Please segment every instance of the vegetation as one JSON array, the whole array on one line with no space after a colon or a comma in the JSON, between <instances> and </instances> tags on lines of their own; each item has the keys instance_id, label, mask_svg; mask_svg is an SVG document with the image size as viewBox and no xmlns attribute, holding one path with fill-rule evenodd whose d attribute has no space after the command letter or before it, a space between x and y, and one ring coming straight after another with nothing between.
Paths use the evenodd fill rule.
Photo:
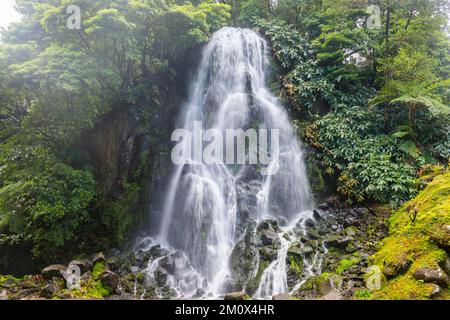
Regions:
<instances>
[{"instance_id":1,"label":"vegetation","mask_svg":"<svg viewBox=\"0 0 450 320\"><path fill-rule=\"evenodd\" d=\"M415 198L407 202L393 214L390 220L390 234L383 242L380 249L372 258L373 262L381 267L383 271L390 279L379 292L374 293L374 298L381 299L410 299L429 298L433 291L433 285L413 278L414 272L420 268L439 269L448 258L446 252L450 246L450 235L448 229L450 222L450 173L448 172L437 177ZM416 218L411 222L410 211L416 211Z\"/></svg>"},{"instance_id":2,"label":"vegetation","mask_svg":"<svg viewBox=\"0 0 450 320\"><path fill-rule=\"evenodd\" d=\"M372 260L388 274L386 283L379 292L358 291L355 297L385 299L423 299L432 296L433 286L413 278L414 271L419 268L437 268L447 256L449 244L448 229L450 222L450 173L444 173L450 159L450 40L448 34L449 3L445 0L366 1L362 0L279 0L275 3L267 0L217 1L204 0L15 0L23 19L2 32L0 47L0 273L11 269L18 252L30 251L37 266L97 250L105 250L122 245L137 224L145 222L138 212L147 212L150 188L144 181L160 183L155 175L165 173L155 160L167 154L168 131L180 110L173 107L183 98L188 86L189 68L194 68L200 48L214 32L225 26L252 27L271 42L273 73L271 84L287 107L302 139L310 148L312 180L327 186L327 194L339 194L341 203L387 205L395 211L391 218L390 233ZM110 293L100 283L101 266L95 266L92 278L79 296L101 297ZM78 5L83 9L81 30L67 29L67 5ZM381 28L367 28L368 4L381 6ZM336 277L360 261L341 260L334 273ZM263 261L249 287L254 291L268 262ZM300 274L303 266L291 259L290 268ZM303 287L321 285L308 280ZM0 284L12 278L0 277Z\"/></svg>"}]
</instances>

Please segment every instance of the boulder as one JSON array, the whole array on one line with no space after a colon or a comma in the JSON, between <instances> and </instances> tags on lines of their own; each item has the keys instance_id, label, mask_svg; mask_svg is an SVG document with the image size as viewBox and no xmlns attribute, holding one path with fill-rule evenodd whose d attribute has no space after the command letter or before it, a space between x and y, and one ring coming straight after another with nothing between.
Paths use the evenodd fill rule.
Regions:
<instances>
[{"instance_id":1,"label":"boulder","mask_svg":"<svg viewBox=\"0 0 450 320\"><path fill-rule=\"evenodd\" d=\"M258 265L258 251L255 246L251 243L246 242L245 240L240 240L235 246L232 251L229 261L230 268L232 276L236 279L238 283L244 284L249 280L252 275L253 271Z\"/></svg>"},{"instance_id":2,"label":"boulder","mask_svg":"<svg viewBox=\"0 0 450 320\"><path fill-rule=\"evenodd\" d=\"M313 228L315 225L315 224L314 220L313 220L309 218L304 222L305 227L309 228Z\"/></svg>"},{"instance_id":3,"label":"boulder","mask_svg":"<svg viewBox=\"0 0 450 320\"><path fill-rule=\"evenodd\" d=\"M329 209L330 209L330 204L328 203L324 203L320 204L318 206L317 205L318 209L325 211Z\"/></svg>"},{"instance_id":4,"label":"boulder","mask_svg":"<svg viewBox=\"0 0 450 320\"><path fill-rule=\"evenodd\" d=\"M56 281L52 281L43 288L40 294L40 296L48 299L51 298L63 288L61 284L62 283L60 283Z\"/></svg>"},{"instance_id":5,"label":"boulder","mask_svg":"<svg viewBox=\"0 0 450 320\"><path fill-rule=\"evenodd\" d=\"M310 257L314 252L314 250L312 246L308 245L304 245L302 249L303 255L306 257Z\"/></svg>"},{"instance_id":6,"label":"boulder","mask_svg":"<svg viewBox=\"0 0 450 320\"><path fill-rule=\"evenodd\" d=\"M433 268L419 268L414 271L413 276L416 280L421 280L428 283L433 283L443 287L447 287L448 286L449 278L441 268L431 269Z\"/></svg>"},{"instance_id":7,"label":"boulder","mask_svg":"<svg viewBox=\"0 0 450 320\"><path fill-rule=\"evenodd\" d=\"M260 237L262 244L266 246L267 245L272 245L278 238L278 234L275 232L271 230L263 230Z\"/></svg>"},{"instance_id":8,"label":"boulder","mask_svg":"<svg viewBox=\"0 0 450 320\"><path fill-rule=\"evenodd\" d=\"M350 236L340 236L342 237L336 236L331 236L324 240L324 244L328 247L332 247L340 249L345 249L345 248L348 244L354 240L354 238Z\"/></svg>"},{"instance_id":9,"label":"boulder","mask_svg":"<svg viewBox=\"0 0 450 320\"><path fill-rule=\"evenodd\" d=\"M320 236L317 230L311 228L311 229L308 230L306 234L307 238L311 240L316 240L320 238Z\"/></svg>"},{"instance_id":10,"label":"boulder","mask_svg":"<svg viewBox=\"0 0 450 320\"><path fill-rule=\"evenodd\" d=\"M59 264L54 264L56 265L51 265L47 267L42 270L42 276L46 279L59 278L63 278L63 276L62 274L66 271L67 267L63 265Z\"/></svg>"},{"instance_id":11,"label":"boulder","mask_svg":"<svg viewBox=\"0 0 450 320\"><path fill-rule=\"evenodd\" d=\"M227 301L232 301L230 300L237 301L250 300L250 298L245 292L241 291L242 292L236 292L227 294L224 296L224 300Z\"/></svg>"},{"instance_id":12,"label":"boulder","mask_svg":"<svg viewBox=\"0 0 450 320\"><path fill-rule=\"evenodd\" d=\"M317 221L321 220L322 218L320 214L317 210L313 210L313 218Z\"/></svg>"},{"instance_id":13,"label":"boulder","mask_svg":"<svg viewBox=\"0 0 450 320\"><path fill-rule=\"evenodd\" d=\"M87 260L74 260L69 263L69 266L74 265L78 267L80 269L81 273L82 274L83 274L91 270L92 270L93 265L91 261Z\"/></svg>"},{"instance_id":14,"label":"boulder","mask_svg":"<svg viewBox=\"0 0 450 320\"><path fill-rule=\"evenodd\" d=\"M286 293L281 293L283 294L277 294L272 297L272 300L281 301L288 300L292 300L292 296L291 295Z\"/></svg>"},{"instance_id":15,"label":"boulder","mask_svg":"<svg viewBox=\"0 0 450 320\"><path fill-rule=\"evenodd\" d=\"M119 283L119 279L117 275L113 272L108 270L104 272L103 272L100 278L103 285L104 285L110 288L114 291L116 291Z\"/></svg>"}]
</instances>

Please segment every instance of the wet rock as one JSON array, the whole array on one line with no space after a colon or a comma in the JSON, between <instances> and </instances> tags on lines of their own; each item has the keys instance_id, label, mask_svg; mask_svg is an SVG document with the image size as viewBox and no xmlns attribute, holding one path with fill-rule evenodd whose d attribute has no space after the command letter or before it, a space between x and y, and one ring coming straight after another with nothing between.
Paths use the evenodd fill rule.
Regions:
<instances>
[{"instance_id":1,"label":"wet rock","mask_svg":"<svg viewBox=\"0 0 450 320\"><path fill-rule=\"evenodd\" d=\"M40 296L48 299L51 298L57 293L61 290L63 289L63 288L60 282L54 281L52 281L43 288L40 294Z\"/></svg>"},{"instance_id":2,"label":"wet rock","mask_svg":"<svg viewBox=\"0 0 450 320\"><path fill-rule=\"evenodd\" d=\"M271 262L277 259L278 255L278 246L273 246L275 247L263 247L259 249L259 253L262 260L265 260Z\"/></svg>"},{"instance_id":3,"label":"wet rock","mask_svg":"<svg viewBox=\"0 0 450 320\"><path fill-rule=\"evenodd\" d=\"M250 300L250 298L245 292L241 291L242 292L236 292L227 294L224 296L224 300L227 301L232 301L230 300L237 301Z\"/></svg>"},{"instance_id":4,"label":"wet rock","mask_svg":"<svg viewBox=\"0 0 450 320\"><path fill-rule=\"evenodd\" d=\"M262 221L258 224L257 231L270 230L277 232L280 231L280 230L278 226L278 222L275 220L271 219L267 219L267 220Z\"/></svg>"},{"instance_id":5,"label":"wet rock","mask_svg":"<svg viewBox=\"0 0 450 320\"><path fill-rule=\"evenodd\" d=\"M307 238L311 240L316 240L320 238L320 236L317 230L313 229L309 229L306 234Z\"/></svg>"},{"instance_id":6,"label":"wet rock","mask_svg":"<svg viewBox=\"0 0 450 320\"><path fill-rule=\"evenodd\" d=\"M314 254L314 250L312 246L308 245L304 245L302 249L302 252L304 256L308 258L309 257Z\"/></svg>"},{"instance_id":7,"label":"wet rock","mask_svg":"<svg viewBox=\"0 0 450 320\"><path fill-rule=\"evenodd\" d=\"M354 240L354 238L350 236L337 236L333 235L324 240L324 244L328 247L332 247L340 249L345 249L345 248L348 244Z\"/></svg>"},{"instance_id":8,"label":"wet rock","mask_svg":"<svg viewBox=\"0 0 450 320\"><path fill-rule=\"evenodd\" d=\"M271 230L263 230L260 237L262 244L265 246L274 244L277 239L279 238L277 233Z\"/></svg>"},{"instance_id":9,"label":"wet rock","mask_svg":"<svg viewBox=\"0 0 450 320\"><path fill-rule=\"evenodd\" d=\"M185 270L189 268L188 264L186 260L181 251L178 251L169 255L168 255L161 259L159 264L161 268L165 269L169 274L173 274L178 270Z\"/></svg>"},{"instance_id":10,"label":"wet rock","mask_svg":"<svg viewBox=\"0 0 450 320\"><path fill-rule=\"evenodd\" d=\"M67 267L63 265L59 264L54 264L56 265L51 265L47 267L42 270L42 276L46 279L59 278L63 278L62 272L63 273L66 271Z\"/></svg>"},{"instance_id":11,"label":"wet rock","mask_svg":"<svg viewBox=\"0 0 450 320\"><path fill-rule=\"evenodd\" d=\"M330 204L328 203L321 203L323 204L319 204L318 207L317 205L318 209L326 211L326 210L330 209Z\"/></svg>"},{"instance_id":12,"label":"wet rock","mask_svg":"<svg viewBox=\"0 0 450 320\"><path fill-rule=\"evenodd\" d=\"M69 264L69 266L73 266L72 265L76 266L80 269L81 273L82 274L83 274L91 270L93 266L92 262L88 260L72 260Z\"/></svg>"},{"instance_id":13,"label":"wet rock","mask_svg":"<svg viewBox=\"0 0 450 320\"><path fill-rule=\"evenodd\" d=\"M321 220L322 218L320 214L317 210L313 210L313 218L317 221Z\"/></svg>"},{"instance_id":14,"label":"wet rock","mask_svg":"<svg viewBox=\"0 0 450 320\"><path fill-rule=\"evenodd\" d=\"M258 251L256 247L251 243L241 240L234 247L230 257L230 268L232 276L236 279L237 283L243 286L249 279L258 262Z\"/></svg>"},{"instance_id":15,"label":"wet rock","mask_svg":"<svg viewBox=\"0 0 450 320\"><path fill-rule=\"evenodd\" d=\"M305 227L309 228L313 228L315 226L315 222L312 219L308 218L304 223Z\"/></svg>"},{"instance_id":16,"label":"wet rock","mask_svg":"<svg viewBox=\"0 0 450 320\"><path fill-rule=\"evenodd\" d=\"M114 291L116 291L119 283L119 279L117 275L113 272L108 270L104 272L103 272L100 278L103 285L104 285L110 288Z\"/></svg>"},{"instance_id":17,"label":"wet rock","mask_svg":"<svg viewBox=\"0 0 450 320\"><path fill-rule=\"evenodd\" d=\"M292 296L290 294L282 293L283 294L278 294L273 296L272 299L272 300L281 301L288 300L292 300Z\"/></svg>"},{"instance_id":18,"label":"wet rock","mask_svg":"<svg viewBox=\"0 0 450 320\"><path fill-rule=\"evenodd\" d=\"M159 245L156 245L152 247L149 252L153 258L158 258L169 253L167 249L163 248Z\"/></svg>"},{"instance_id":19,"label":"wet rock","mask_svg":"<svg viewBox=\"0 0 450 320\"><path fill-rule=\"evenodd\" d=\"M197 299L202 297L206 294L205 290L200 288L201 289L197 289L195 293L192 297L192 298Z\"/></svg>"},{"instance_id":20,"label":"wet rock","mask_svg":"<svg viewBox=\"0 0 450 320\"><path fill-rule=\"evenodd\" d=\"M413 276L416 280L423 280L424 282L433 283L443 287L447 287L449 279L447 275L445 274L441 268L434 269L428 268L419 268L414 271Z\"/></svg>"},{"instance_id":21,"label":"wet rock","mask_svg":"<svg viewBox=\"0 0 450 320\"><path fill-rule=\"evenodd\" d=\"M289 247L287 255L290 256L292 256L297 259L302 259L302 249L299 243L295 243L297 244L293 244Z\"/></svg>"}]
</instances>

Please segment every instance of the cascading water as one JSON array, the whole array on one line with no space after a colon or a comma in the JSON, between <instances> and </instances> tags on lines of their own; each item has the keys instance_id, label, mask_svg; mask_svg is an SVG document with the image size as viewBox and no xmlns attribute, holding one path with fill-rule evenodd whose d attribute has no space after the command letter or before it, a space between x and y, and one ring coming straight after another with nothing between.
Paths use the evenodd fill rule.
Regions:
<instances>
[{"instance_id":1,"label":"cascading water","mask_svg":"<svg viewBox=\"0 0 450 320\"><path fill-rule=\"evenodd\" d=\"M226 284L230 276L229 263L230 255L237 241L243 237L246 223L274 217L283 227L292 224L312 209L313 203L304 163L302 149L296 133L284 108L266 86L266 77L269 67L267 43L256 33L248 29L224 28L214 34L204 51L197 76L192 86L188 103L184 106L180 126L193 133L195 124L202 123L202 130L213 128L223 133L228 129L248 129L254 127L279 130L279 157L267 166L268 174L262 174L259 165L228 165L219 160L207 165L201 162L194 156L186 156L182 164L175 166L168 187L158 241L167 247L182 251L189 262L189 267L197 271L198 279L194 281L190 272L191 283L203 283L204 289L216 295L227 291ZM255 297L262 298L287 291L286 269L286 253L291 242L283 238L277 259L265 271ZM156 264L154 260L149 267L149 273L155 272ZM192 145L186 141L185 149ZM195 287L187 286L190 292Z\"/></svg>"}]
</instances>

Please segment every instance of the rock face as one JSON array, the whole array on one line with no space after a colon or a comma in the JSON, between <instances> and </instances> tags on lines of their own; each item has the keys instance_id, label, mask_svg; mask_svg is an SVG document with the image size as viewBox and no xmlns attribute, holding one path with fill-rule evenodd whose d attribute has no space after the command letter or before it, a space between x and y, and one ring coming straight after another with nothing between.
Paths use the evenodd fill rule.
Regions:
<instances>
[{"instance_id":1,"label":"rock face","mask_svg":"<svg viewBox=\"0 0 450 320\"><path fill-rule=\"evenodd\" d=\"M42 276L46 279L59 278L63 278L62 273L64 273L66 271L67 267L66 266L59 264L55 264L57 265L51 265L47 267L42 270Z\"/></svg>"},{"instance_id":2,"label":"rock face","mask_svg":"<svg viewBox=\"0 0 450 320\"><path fill-rule=\"evenodd\" d=\"M109 270L106 271L102 273L100 280L101 279L102 284L110 288L115 291L117 290L119 282L119 279L117 275L113 272Z\"/></svg>"},{"instance_id":3,"label":"rock face","mask_svg":"<svg viewBox=\"0 0 450 320\"><path fill-rule=\"evenodd\" d=\"M69 266L73 266L72 265L76 266L80 269L81 273L82 274L83 274L91 270L93 266L92 262L88 260L74 260L69 263Z\"/></svg>"},{"instance_id":4,"label":"rock face","mask_svg":"<svg viewBox=\"0 0 450 320\"><path fill-rule=\"evenodd\" d=\"M414 271L413 275L416 280L423 280L424 282L433 283L443 287L447 287L448 285L449 279L442 269L438 268L437 269L423 268L419 268Z\"/></svg>"}]
</instances>

